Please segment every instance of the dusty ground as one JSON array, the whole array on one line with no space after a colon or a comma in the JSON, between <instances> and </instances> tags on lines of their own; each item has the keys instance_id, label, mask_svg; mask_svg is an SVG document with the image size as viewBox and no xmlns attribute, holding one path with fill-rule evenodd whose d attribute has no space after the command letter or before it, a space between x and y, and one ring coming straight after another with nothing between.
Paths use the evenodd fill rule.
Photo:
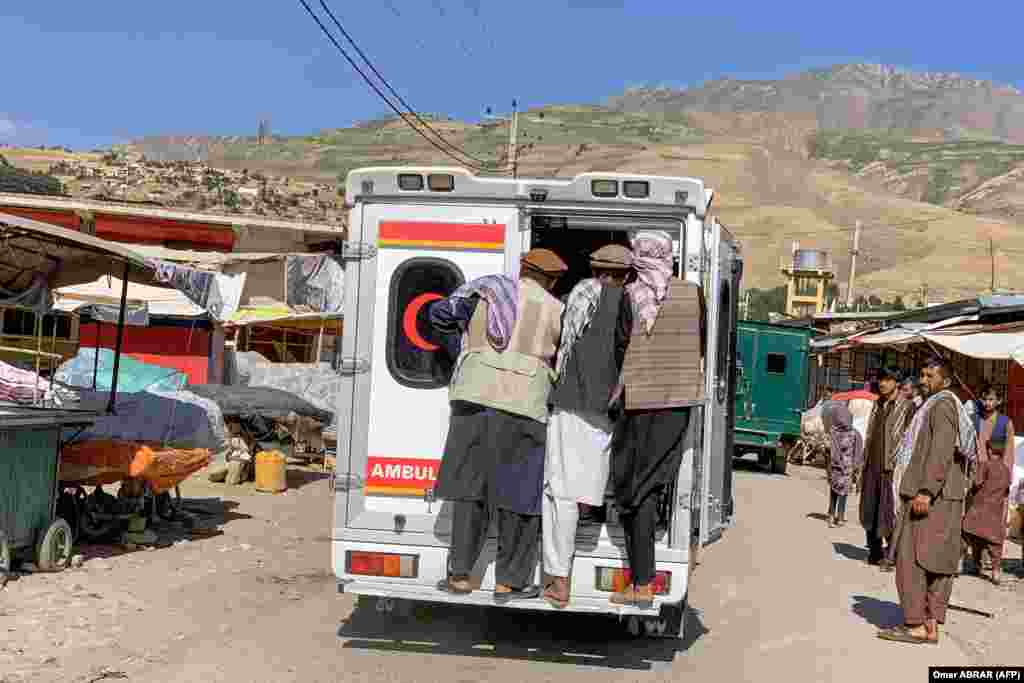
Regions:
<instances>
[{"instance_id":1,"label":"dusty ground","mask_svg":"<svg viewBox=\"0 0 1024 683\"><path fill-rule=\"evenodd\" d=\"M819 517L827 502L820 470L793 467L784 479L742 463L736 481L739 523L708 551L694 577L687 637L682 641L632 640L616 622L565 615L547 616L434 606L417 608L403 617L378 614L373 606L336 593L330 562L331 491L314 473L296 474L294 490L275 497L191 480L184 492L196 510L218 510L214 496L225 494L227 512L198 516L202 524L220 524L224 535L193 540L174 527L163 532L174 545L150 551L125 552L113 547L86 547L84 567L57 574L24 575L0 593L0 682L131 680L153 682L235 681L260 682L363 680L369 681L672 680L691 674L714 674L718 680L897 680L920 680L929 664L1024 664L1024 588L1018 582L1020 546L1010 545L1007 578L1001 589L975 578L958 579L952 600L958 605L995 612L994 619L953 611L944 641L937 647L889 644L874 638L876 627L899 619L892 579L866 566L860 528L828 529Z\"/></svg>"}]
</instances>

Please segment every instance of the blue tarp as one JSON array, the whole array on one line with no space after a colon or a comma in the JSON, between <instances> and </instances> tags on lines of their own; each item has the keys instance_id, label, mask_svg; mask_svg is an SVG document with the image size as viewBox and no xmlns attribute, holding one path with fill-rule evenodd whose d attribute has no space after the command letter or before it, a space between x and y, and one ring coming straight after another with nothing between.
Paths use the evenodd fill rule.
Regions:
<instances>
[{"instance_id":1,"label":"blue tarp","mask_svg":"<svg viewBox=\"0 0 1024 683\"><path fill-rule=\"evenodd\" d=\"M187 383L187 376L182 372L141 362L122 354L118 374L118 392L134 393L146 390L161 391L177 391ZM54 376L57 381L70 386L89 389L93 389L95 348L81 347L76 356L61 365ZM111 349L101 348L98 357L99 361L95 390L109 392L112 388L114 353Z\"/></svg>"}]
</instances>

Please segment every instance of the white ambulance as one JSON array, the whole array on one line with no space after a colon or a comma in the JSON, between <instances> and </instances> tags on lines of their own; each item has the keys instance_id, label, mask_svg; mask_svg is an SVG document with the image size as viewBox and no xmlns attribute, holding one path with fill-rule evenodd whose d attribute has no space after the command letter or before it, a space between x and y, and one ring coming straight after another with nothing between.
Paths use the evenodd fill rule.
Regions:
<instances>
[{"instance_id":1,"label":"white ambulance","mask_svg":"<svg viewBox=\"0 0 1024 683\"><path fill-rule=\"evenodd\" d=\"M448 428L448 355L435 341L426 317L426 304L450 294L464 282L499 271L517 275L520 255L535 247L553 248L571 267L554 292L557 297L589 273L587 255L612 240L628 245L629 233L641 229L664 230L674 236L677 276L703 285L708 317L704 399L695 401L678 480L658 529L656 599L652 609L613 605L609 599L628 567L621 528L616 522L613 504L603 524L580 525L571 580L571 600L565 611L620 615L634 633L681 635L690 578L700 548L719 538L733 515L731 470L736 304L742 265L736 240L708 213L714 195L699 179L612 173L586 173L571 179L517 179L476 176L460 168L406 167L354 169L346 180L346 201L350 208L346 257L345 317L340 366L343 377L337 408L339 416L332 557L341 592L377 597L380 609L391 610L396 600L493 605L494 528L474 572L481 588L465 596L441 592L436 586L446 575L450 534L450 507L432 495ZM545 611L555 609L541 599L509 602L501 608Z\"/></svg>"}]
</instances>

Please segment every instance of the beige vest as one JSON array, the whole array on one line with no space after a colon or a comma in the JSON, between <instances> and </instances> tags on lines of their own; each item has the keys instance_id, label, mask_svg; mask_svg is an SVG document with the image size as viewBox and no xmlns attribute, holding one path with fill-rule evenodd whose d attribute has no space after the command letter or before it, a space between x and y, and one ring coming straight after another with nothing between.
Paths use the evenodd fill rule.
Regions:
<instances>
[{"instance_id":1,"label":"beige vest","mask_svg":"<svg viewBox=\"0 0 1024 683\"><path fill-rule=\"evenodd\" d=\"M671 283L666 299L663 303L650 336L646 334L639 316L635 316L634 324L623 366L626 410L648 410L677 407L704 398L704 375L702 365L705 322L705 315L701 289L693 283L674 279Z\"/></svg>"},{"instance_id":2,"label":"beige vest","mask_svg":"<svg viewBox=\"0 0 1024 683\"><path fill-rule=\"evenodd\" d=\"M535 282L524 279L520 281L517 318L507 349L501 352L495 351L486 338L488 303L480 298L468 328L462 352L457 362L449 388L449 400L454 401L468 401L546 422L548 414L547 404L554 378L552 367L559 343L563 305Z\"/></svg>"}]
</instances>

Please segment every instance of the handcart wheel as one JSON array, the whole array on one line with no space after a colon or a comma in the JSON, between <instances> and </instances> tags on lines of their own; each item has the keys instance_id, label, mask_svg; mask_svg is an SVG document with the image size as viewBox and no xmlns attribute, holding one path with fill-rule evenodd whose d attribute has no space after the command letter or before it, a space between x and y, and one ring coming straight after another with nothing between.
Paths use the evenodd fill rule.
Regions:
<instances>
[{"instance_id":1,"label":"handcart wheel","mask_svg":"<svg viewBox=\"0 0 1024 683\"><path fill-rule=\"evenodd\" d=\"M86 496L83 491L81 496L75 496L80 501L78 527L81 536L92 541L98 541L110 535L116 528L118 524L117 520L102 520L95 517L93 513L96 505L92 497Z\"/></svg>"},{"instance_id":2,"label":"handcart wheel","mask_svg":"<svg viewBox=\"0 0 1024 683\"><path fill-rule=\"evenodd\" d=\"M70 525L62 517L57 517L51 524L36 547L36 565L42 571L60 571L67 567L71 559L73 548L73 535Z\"/></svg>"},{"instance_id":3,"label":"handcart wheel","mask_svg":"<svg viewBox=\"0 0 1024 683\"><path fill-rule=\"evenodd\" d=\"M0 529L0 588L3 588L9 580L12 562L12 558L11 549L5 532Z\"/></svg>"},{"instance_id":4,"label":"handcart wheel","mask_svg":"<svg viewBox=\"0 0 1024 683\"><path fill-rule=\"evenodd\" d=\"M178 518L181 506L181 499L179 486L175 486L173 497L169 491L160 494L155 497L155 509L158 516L165 521L173 521Z\"/></svg>"}]
</instances>

